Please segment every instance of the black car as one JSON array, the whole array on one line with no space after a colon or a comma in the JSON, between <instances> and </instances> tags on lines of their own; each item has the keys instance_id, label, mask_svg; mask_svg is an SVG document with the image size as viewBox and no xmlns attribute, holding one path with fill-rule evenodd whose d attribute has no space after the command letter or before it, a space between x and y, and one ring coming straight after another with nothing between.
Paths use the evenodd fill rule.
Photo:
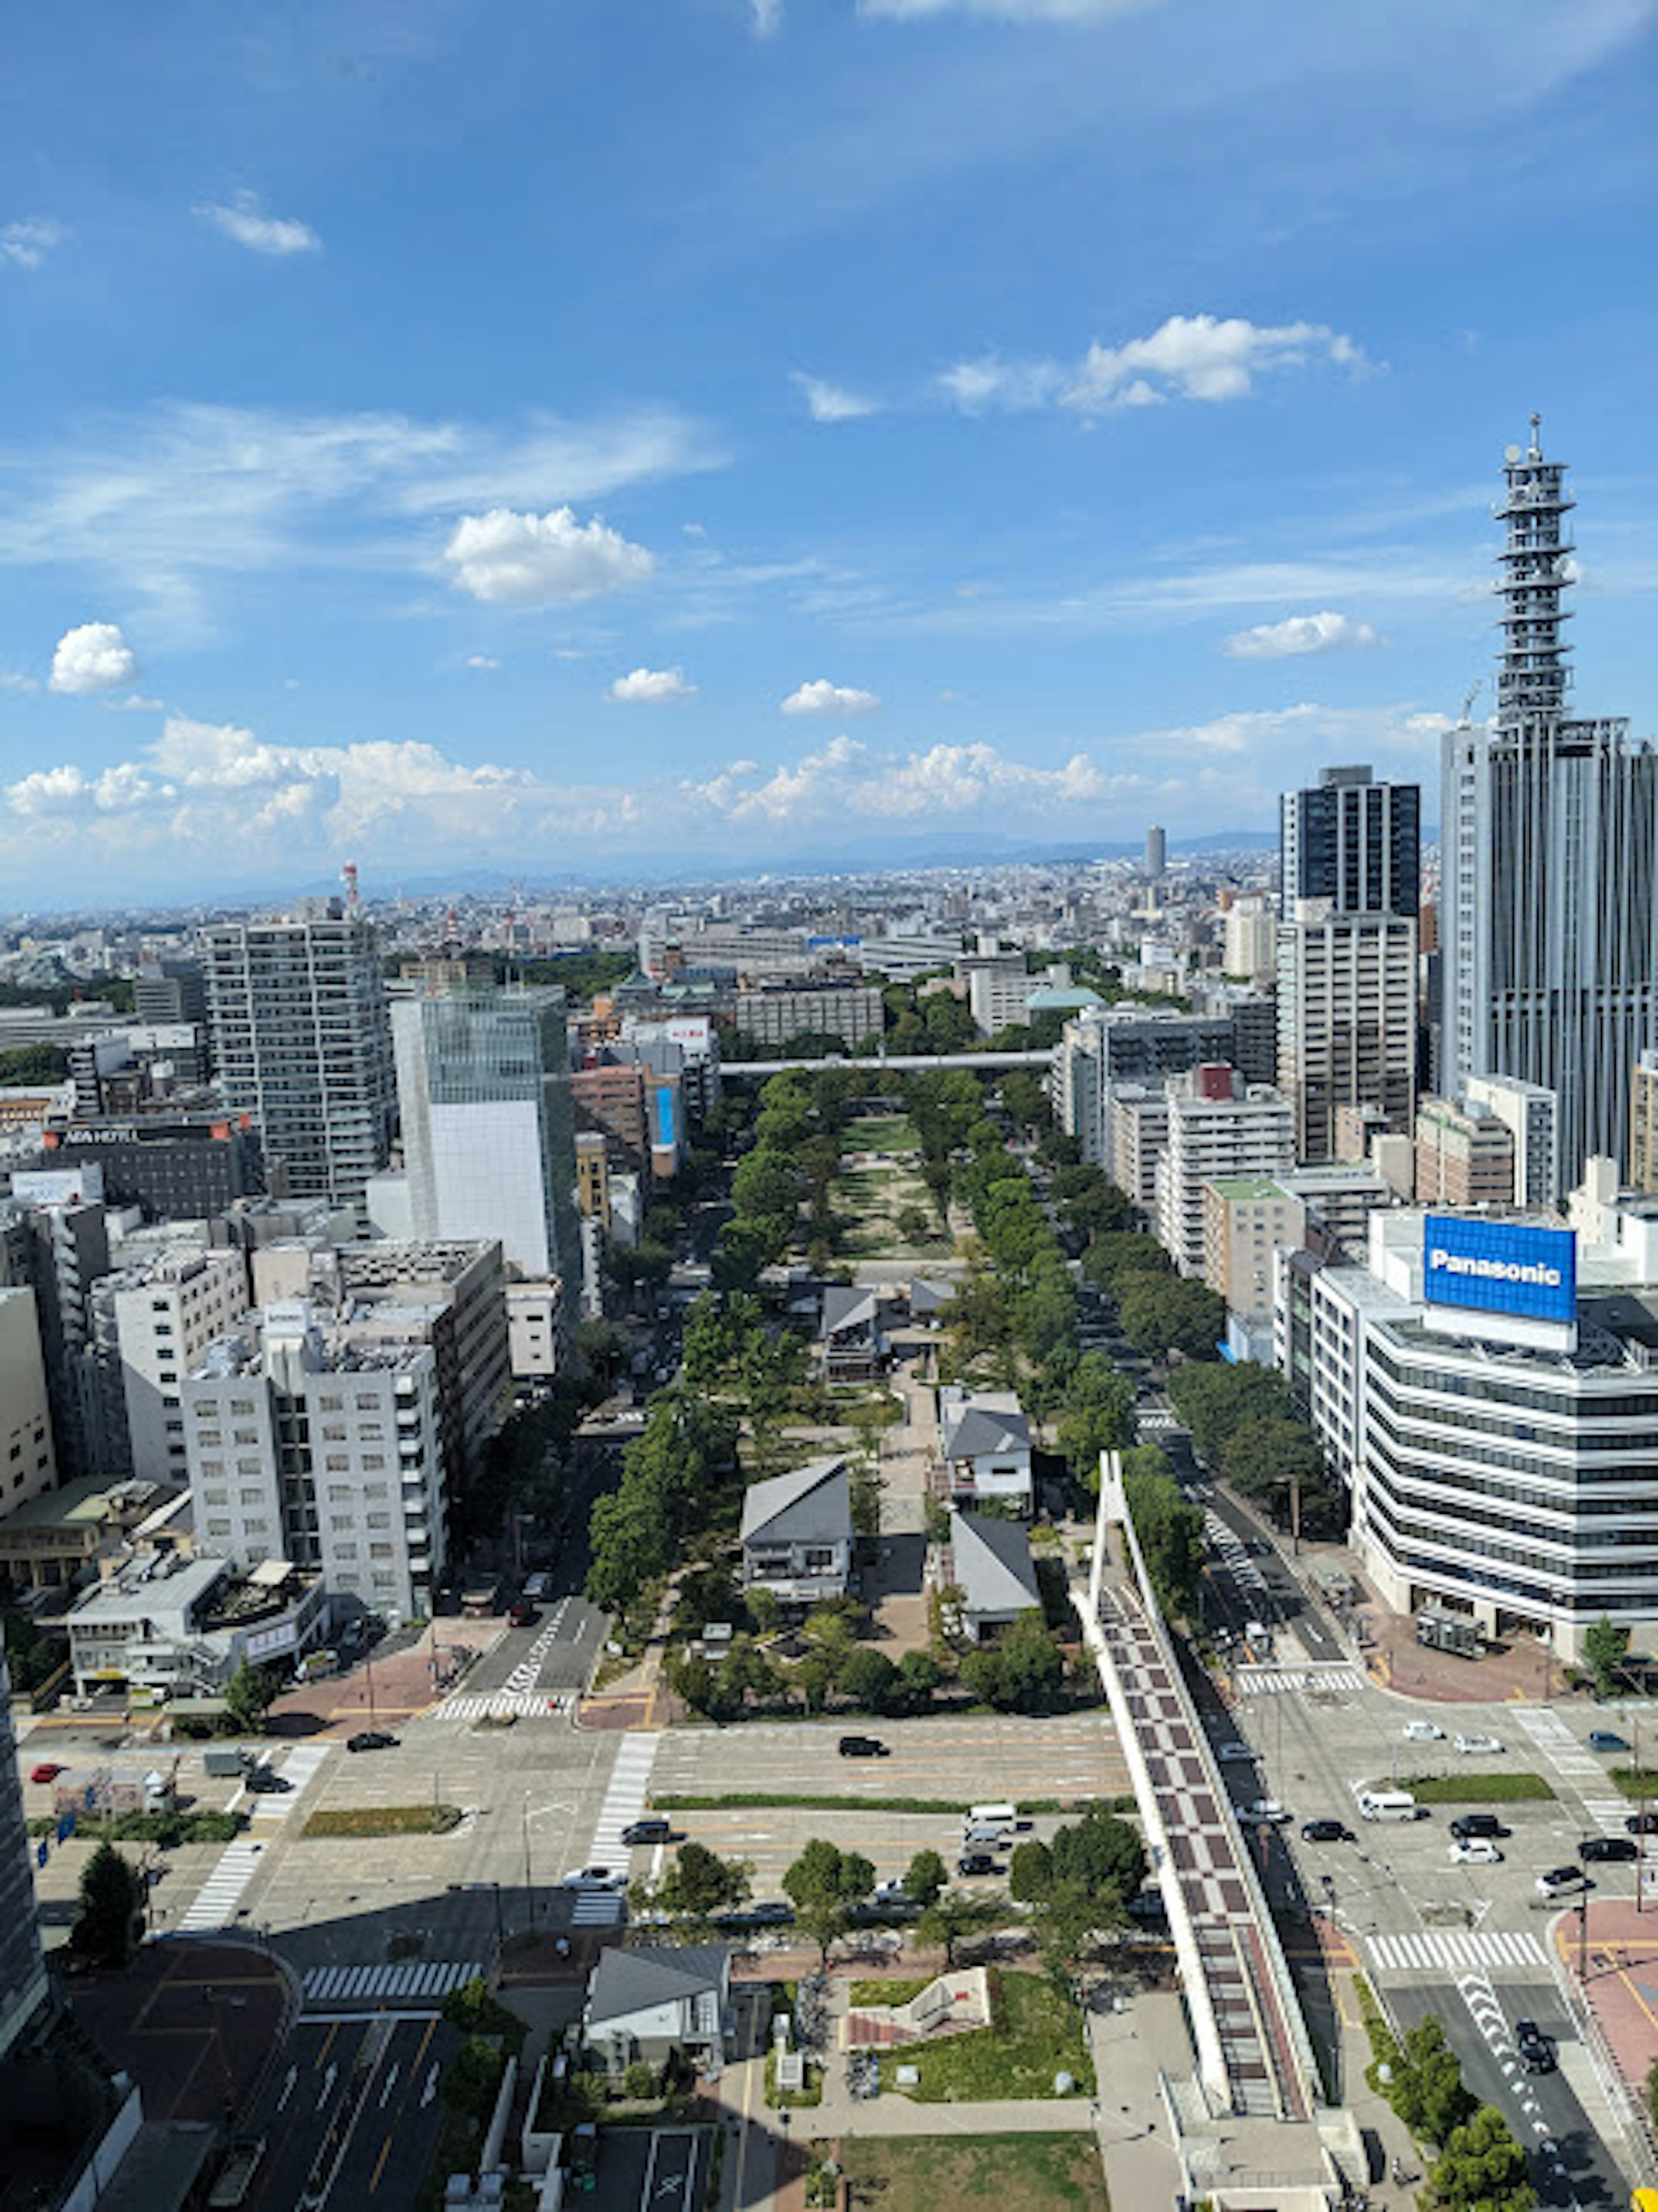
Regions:
<instances>
[{"instance_id":1,"label":"black car","mask_svg":"<svg viewBox=\"0 0 1658 2212\"><path fill-rule=\"evenodd\" d=\"M1633 1838L1598 1836L1584 1839L1580 1847L1579 1858L1584 1862L1626 1863L1635 1861L1639 1856L1639 1846Z\"/></svg>"},{"instance_id":2,"label":"black car","mask_svg":"<svg viewBox=\"0 0 1658 2212\"><path fill-rule=\"evenodd\" d=\"M1524 2069L1530 2073L1540 2073L1552 2070L1556 2063L1555 2053L1551 2040L1541 2032L1534 2020L1522 2019L1515 2021L1514 2033L1515 2047Z\"/></svg>"},{"instance_id":3,"label":"black car","mask_svg":"<svg viewBox=\"0 0 1658 2212\"><path fill-rule=\"evenodd\" d=\"M963 1876L995 1875L999 1870L994 1857L987 1852L975 1851L963 1854L957 1860L958 1874Z\"/></svg>"},{"instance_id":4,"label":"black car","mask_svg":"<svg viewBox=\"0 0 1658 2212\"><path fill-rule=\"evenodd\" d=\"M1658 1811L1648 1810L1628 1817L1624 1826L1630 1835L1658 1835Z\"/></svg>"},{"instance_id":5,"label":"black car","mask_svg":"<svg viewBox=\"0 0 1658 2212\"><path fill-rule=\"evenodd\" d=\"M662 1817L646 1817L628 1824L622 1832L622 1842L629 1846L665 1844L671 1840L672 1832L671 1821Z\"/></svg>"},{"instance_id":6,"label":"black car","mask_svg":"<svg viewBox=\"0 0 1658 2212\"><path fill-rule=\"evenodd\" d=\"M386 1731L370 1730L359 1732L348 1738L346 1748L349 1753L363 1753L396 1747L399 1740L394 1735Z\"/></svg>"},{"instance_id":7,"label":"black car","mask_svg":"<svg viewBox=\"0 0 1658 2212\"><path fill-rule=\"evenodd\" d=\"M1338 1820L1325 1818L1305 1822L1301 1830L1302 1839L1312 1843L1341 1842L1356 1840L1353 1832Z\"/></svg>"},{"instance_id":8,"label":"black car","mask_svg":"<svg viewBox=\"0 0 1658 2212\"><path fill-rule=\"evenodd\" d=\"M1464 1841L1478 1838L1494 1839L1506 1838L1511 1832L1494 1814L1475 1813L1459 1816L1449 1823L1449 1832L1456 1840Z\"/></svg>"},{"instance_id":9,"label":"black car","mask_svg":"<svg viewBox=\"0 0 1658 2212\"><path fill-rule=\"evenodd\" d=\"M259 1765L250 1770L245 1777L245 1787L252 1794L277 1794L288 1792L293 1788L291 1782L268 1766Z\"/></svg>"},{"instance_id":10,"label":"black car","mask_svg":"<svg viewBox=\"0 0 1658 2212\"><path fill-rule=\"evenodd\" d=\"M848 1735L840 1738L838 1747L839 1755L844 1758L884 1758L890 1755L889 1747L879 1740L870 1736Z\"/></svg>"}]
</instances>

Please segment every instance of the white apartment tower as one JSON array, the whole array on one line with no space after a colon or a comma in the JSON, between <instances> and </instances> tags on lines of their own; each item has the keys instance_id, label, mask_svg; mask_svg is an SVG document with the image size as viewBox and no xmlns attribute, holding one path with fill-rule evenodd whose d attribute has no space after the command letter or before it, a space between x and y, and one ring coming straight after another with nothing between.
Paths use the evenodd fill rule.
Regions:
<instances>
[{"instance_id":1,"label":"white apartment tower","mask_svg":"<svg viewBox=\"0 0 1658 2212\"><path fill-rule=\"evenodd\" d=\"M112 1314L132 1474L141 1478L183 1483L187 1472L184 1421L181 1408L183 1379L213 1343L233 1329L247 1308L246 1263L239 1249L174 1253L102 1279L94 1289L94 1305Z\"/></svg>"},{"instance_id":2,"label":"white apartment tower","mask_svg":"<svg viewBox=\"0 0 1658 2212\"><path fill-rule=\"evenodd\" d=\"M1632 1078L1641 1050L1658 1036L1658 758L1649 740L1632 741L1625 718L1569 718L1564 595L1571 574L1564 464L1545 460L1534 416L1529 447L1506 449L1506 494L1495 512L1507 527L1499 585L1503 636L1494 724L1477 728L1466 720L1446 737L1442 757L1441 933L1443 979L1442 1090L1459 1097L1473 1076L1503 1074L1556 1094L1559 1186L1575 1187L1590 1154L1626 1159Z\"/></svg>"},{"instance_id":3,"label":"white apartment tower","mask_svg":"<svg viewBox=\"0 0 1658 2212\"><path fill-rule=\"evenodd\" d=\"M1268 1086L1246 1086L1230 1067L1204 1066L1169 1089L1168 1142L1156 1165L1156 1235L1183 1274L1202 1275L1205 1261L1205 1185L1217 1180L1275 1176L1294 1166L1294 1117L1290 1103Z\"/></svg>"},{"instance_id":4,"label":"white apartment tower","mask_svg":"<svg viewBox=\"0 0 1658 2212\"><path fill-rule=\"evenodd\" d=\"M250 1114L259 1126L271 1187L297 1196L322 1195L338 1205L362 1206L367 1183L386 1159L397 1109L390 1030L380 952L372 926L337 899L309 899L282 917L219 924L205 933L205 959L210 1020L220 1090L231 1112Z\"/></svg>"}]
</instances>

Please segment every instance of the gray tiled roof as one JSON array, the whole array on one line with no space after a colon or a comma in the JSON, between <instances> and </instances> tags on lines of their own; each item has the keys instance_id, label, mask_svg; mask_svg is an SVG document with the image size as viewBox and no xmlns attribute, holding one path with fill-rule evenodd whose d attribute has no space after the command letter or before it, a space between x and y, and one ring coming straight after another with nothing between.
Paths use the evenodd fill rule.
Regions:
<instances>
[{"instance_id":1,"label":"gray tiled roof","mask_svg":"<svg viewBox=\"0 0 1658 2212\"><path fill-rule=\"evenodd\" d=\"M950 1538L954 1577L964 1594L964 1610L970 1613L1012 1613L1041 1605L1041 1599L1026 1534L1017 1522L958 1512L954 1517Z\"/></svg>"},{"instance_id":2,"label":"gray tiled roof","mask_svg":"<svg viewBox=\"0 0 1658 2212\"><path fill-rule=\"evenodd\" d=\"M750 1486L745 1497L740 1536L744 1544L762 1534L768 1540L796 1543L831 1543L848 1540L851 1534L850 1486L845 1460L835 1456L815 1460L790 1473Z\"/></svg>"},{"instance_id":3,"label":"gray tiled roof","mask_svg":"<svg viewBox=\"0 0 1658 2212\"><path fill-rule=\"evenodd\" d=\"M677 2003L724 1989L730 1953L720 1946L608 1948L603 1953L590 1981L586 2014L590 2028L661 2005Z\"/></svg>"}]
</instances>

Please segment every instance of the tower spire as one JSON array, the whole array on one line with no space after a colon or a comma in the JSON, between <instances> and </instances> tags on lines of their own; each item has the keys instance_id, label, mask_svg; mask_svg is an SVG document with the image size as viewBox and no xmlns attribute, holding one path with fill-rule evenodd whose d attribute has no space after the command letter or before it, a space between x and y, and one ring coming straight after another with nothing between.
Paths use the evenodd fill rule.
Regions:
<instances>
[{"instance_id":1,"label":"tower spire","mask_svg":"<svg viewBox=\"0 0 1658 2212\"><path fill-rule=\"evenodd\" d=\"M1505 495L1493 511L1508 526L1497 588L1503 601L1501 623L1504 635L1497 678L1497 719L1499 728L1514 729L1540 720L1557 722L1564 716L1570 674L1560 626L1570 613L1560 605L1572 545L1563 532L1563 520L1575 504L1564 490L1564 464L1545 462L1540 446L1540 414L1532 414L1529 450L1510 444L1504 454Z\"/></svg>"}]
</instances>

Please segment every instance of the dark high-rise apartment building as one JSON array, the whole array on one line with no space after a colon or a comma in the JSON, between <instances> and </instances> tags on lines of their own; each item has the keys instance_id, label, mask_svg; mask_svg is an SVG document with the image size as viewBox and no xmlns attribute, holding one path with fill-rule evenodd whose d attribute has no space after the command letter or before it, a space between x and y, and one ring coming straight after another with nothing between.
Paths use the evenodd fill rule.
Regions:
<instances>
[{"instance_id":1,"label":"dark high-rise apartment building","mask_svg":"<svg viewBox=\"0 0 1658 2212\"><path fill-rule=\"evenodd\" d=\"M1506 449L1506 494L1495 512L1506 526L1500 581L1503 637L1493 726L1458 726L1444 741L1440 928L1443 977L1441 1089L1461 1097L1471 1077L1501 1073L1552 1091L1558 1102L1559 1176L1566 1188L1576 1184L1589 1155L1628 1158L1632 1091L1641 1053L1658 1038L1658 756L1649 740L1631 740L1625 718L1570 718L1563 597L1571 574L1564 464L1545 460L1534 416L1529 447Z\"/></svg>"},{"instance_id":2,"label":"dark high-rise apartment building","mask_svg":"<svg viewBox=\"0 0 1658 2212\"><path fill-rule=\"evenodd\" d=\"M389 1014L378 945L373 927L337 899L310 899L279 918L217 925L206 934L210 1020L219 1087L230 1112L249 1114L260 1130L271 1186L296 1196L323 1195L337 1204L361 1206L368 1178L385 1165L397 1109Z\"/></svg>"},{"instance_id":3,"label":"dark high-rise apartment building","mask_svg":"<svg viewBox=\"0 0 1658 2212\"><path fill-rule=\"evenodd\" d=\"M1369 765L1325 768L1315 787L1284 793L1281 799L1280 915L1289 921L1297 899L1327 900L1337 912L1417 915L1420 902L1420 787L1375 781Z\"/></svg>"}]
</instances>

